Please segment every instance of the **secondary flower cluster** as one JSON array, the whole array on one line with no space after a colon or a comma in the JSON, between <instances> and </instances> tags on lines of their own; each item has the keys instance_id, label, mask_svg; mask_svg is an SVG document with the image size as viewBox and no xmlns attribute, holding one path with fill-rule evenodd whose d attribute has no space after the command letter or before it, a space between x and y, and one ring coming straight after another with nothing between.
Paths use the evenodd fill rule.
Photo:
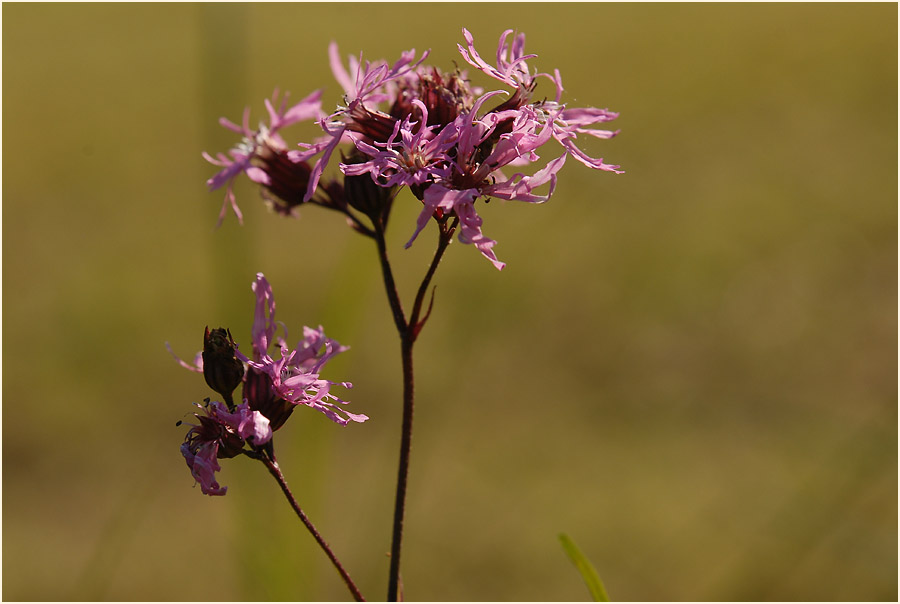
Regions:
<instances>
[{"instance_id":1,"label":"secondary flower cluster","mask_svg":"<svg viewBox=\"0 0 900 604\"><path fill-rule=\"evenodd\" d=\"M221 124L243 135L243 142L225 155L203 157L223 169L206 182L211 190L227 186L220 223L230 205L240 220L241 216L231 188L235 177L241 173L263 186L264 196L276 210L289 215L300 204L309 202L343 212L358 231L368 232L351 208L375 220L385 220L398 187L407 186L423 205L407 248L431 219L443 220L450 216L459 220L459 241L473 245L500 270L504 267L492 250L496 242L483 234L475 202L492 198L539 203L546 201L555 190L557 175L569 156L591 168L620 173L619 167L589 156L575 144L579 134L604 139L615 136L617 132L591 127L614 119L619 115L602 108L568 108L561 100L563 88L559 71L549 74L530 70L527 62L537 56L524 53L525 36L508 30L501 35L493 66L475 51L473 36L463 28L465 45L457 45L464 61L511 90L486 90L471 87L464 71L447 72L424 64L427 52L417 59L414 49L403 53L395 63L367 62L351 57L345 68L334 43L329 46L331 69L345 92L342 105L328 115L321 109L321 91L317 91L289 108L285 98L276 109L277 95L266 103L270 123L251 130L247 111L241 127L223 119ZM290 151L279 133L283 127L314 118L325 134L319 139ZM505 169L523 170L541 160L538 151L553 140L561 147L561 153L533 170L504 174ZM325 169L341 143L348 146L338 163L344 178L324 179ZM532 100L539 78L549 81L555 90L552 100ZM546 185L546 193L536 191Z\"/></svg>"},{"instance_id":2,"label":"secondary flower cluster","mask_svg":"<svg viewBox=\"0 0 900 604\"><path fill-rule=\"evenodd\" d=\"M320 378L319 373L329 359L348 349L325 335L321 327L315 330L305 326L303 337L292 351L286 344L287 331L283 328L284 336L276 336L275 303L272 288L261 272L251 286L257 299L251 336L252 357L245 356L238 348L229 331L223 328L205 330L203 351L197 354L193 364L178 360L186 368L203 374L209 387L222 396L224 402L205 400L203 405L197 405L204 412L194 414L199 423L192 424L181 447L181 451L196 481L200 483L202 492L209 495L224 495L228 487L222 487L215 481L215 472L220 470L218 459L233 457L243 452L246 444L253 451L264 451L274 459L274 451L271 443L273 432L282 427L295 408L302 405L318 410L339 425L368 420L366 415L350 413L336 405L347 403L330 392L331 386L353 387L349 382L336 383ZM241 403L234 405L233 391L242 384ZM280 350L279 360L275 360L268 351L274 346Z\"/></svg>"}]
</instances>

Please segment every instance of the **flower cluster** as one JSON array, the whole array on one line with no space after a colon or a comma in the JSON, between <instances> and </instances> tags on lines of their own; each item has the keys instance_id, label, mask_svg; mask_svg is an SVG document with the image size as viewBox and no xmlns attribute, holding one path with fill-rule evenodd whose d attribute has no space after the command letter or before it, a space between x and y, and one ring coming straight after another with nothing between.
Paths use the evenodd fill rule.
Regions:
<instances>
[{"instance_id":1,"label":"flower cluster","mask_svg":"<svg viewBox=\"0 0 900 604\"><path fill-rule=\"evenodd\" d=\"M272 288L261 272L252 285L256 301L251 337L252 356L248 357L239 350L229 331L223 328L205 330L203 351L197 354L192 365L175 357L181 365L204 376L209 387L222 396L224 402L205 400L205 405L198 405L204 413L194 413L199 423L192 424L181 447L181 451L196 481L200 483L202 492L209 495L224 495L227 487L219 487L214 475L220 468L217 459L233 457L245 451L245 444L252 451L264 451L274 459L274 452L271 442L274 431L282 427L295 408L301 405L316 409L340 425L368 420L367 415L350 413L337 405L347 403L331 393L331 386L353 387L349 382L332 382L321 378L319 373L328 360L348 348L325 336L321 327L315 330L305 326L303 337L292 351L286 343L287 331L282 325L283 336L276 336L275 306ZM234 405L232 392L242 384L241 402ZM281 352L277 361L269 353L273 346Z\"/></svg>"},{"instance_id":2,"label":"flower cluster","mask_svg":"<svg viewBox=\"0 0 900 604\"><path fill-rule=\"evenodd\" d=\"M563 88L560 74L531 71L527 62L537 56L524 54L525 35L506 30L500 37L495 64L485 61L475 49L473 36L463 28L465 45L458 45L461 56L469 65L510 89L484 90L470 86L465 71L446 72L424 64L427 52L417 59L414 49L403 53L395 63L364 62L351 56L345 68L334 43L328 48L332 71L345 93L342 103L328 116L322 111L319 90L289 109L284 102L276 112L272 102L267 101L270 123L250 131L246 117L242 128L223 120L222 124L244 135L244 142L231 152L232 157L206 158L224 169L207 182L212 190L228 184L223 215L229 203L240 218L231 188L232 179L241 172L264 187L265 195L280 212L288 213L299 204L309 202L344 212L356 229L367 232L350 208L372 218L385 219L397 188L407 186L423 205L407 248L430 220L458 219L460 241L474 246L500 270L505 266L494 254L495 241L485 236L475 202L495 198L536 203L547 201L555 189L557 176L569 155L590 168L620 173L619 167L589 156L575 144L579 134L604 139L615 136L617 132L592 127L615 119L618 114L604 109L567 107L561 100ZM299 144L300 150L288 150L276 131L301 119L315 119L325 134L317 141ZM344 180L323 180L325 169L341 143L349 147L339 164ZM525 170L541 160L538 151L554 140L562 152L530 170ZM548 81L555 90L553 99L533 100L539 78ZM360 186L360 177L370 179L370 186ZM372 186L384 190L380 198Z\"/></svg>"}]
</instances>

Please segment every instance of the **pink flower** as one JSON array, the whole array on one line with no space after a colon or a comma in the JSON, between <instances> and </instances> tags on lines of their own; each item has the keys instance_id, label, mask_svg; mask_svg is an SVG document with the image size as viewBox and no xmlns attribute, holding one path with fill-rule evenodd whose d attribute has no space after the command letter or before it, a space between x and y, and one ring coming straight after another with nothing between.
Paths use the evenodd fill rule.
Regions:
<instances>
[{"instance_id":1,"label":"pink flower","mask_svg":"<svg viewBox=\"0 0 900 604\"><path fill-rule=\"evenodd\" d=\"M328 50L333 75L345 92L342 102L330 116L320 112L317 122L324 135L311 143L299 143L300 150L285 151L281 139L271 142L262 131L239 130L255 143L232 154L214 183L220 186L242 171L282 199L290 197L292 204L310 201L342 210L355 229L373 237L373 233L350 210L361 212L377 224L385 224L398 188L406 186L423 205L408 247L432 218L443 221L452 216L458 220L460 242L473 245L500 270L505 266L492 250L497 243L483 234L477 201L495 198L541 204L555 192L558 175L569 155L592 169L621 173L618 166L590 156L578 145L578 137L613 138L618 132L597 127L619 116L606 109L569 107L562 102L563 86L559 71L539 72L528 65L538 55L525 53L525 35L506 30L501 34L493 63L479 55L472 34L463 28L464 43L457 46L466 63L509 89L487 90L470 87L465 71L446 72L423 64L428 52L417 58L414 49L403 53L393 64L384 61L370 62L351 56L345 66L334 42ZM324 170L342 144L350 146L350 153L341 152L342 183L320 184ZM551 92L540 100L532 100L541 79L552 85ZM276 186L274 173L300 174L288 184ZM297 191L301 185L305 188L299 201ZM226 197L237 210L229 190Z\"/></svg>"},{"instance_id":2,"label":"pink flower","mask_svg":"<svg viewBox=\"0 0 900 604\"><path fill-rule=\"evenodd\" d=\"M455 142L452 131L445 127L443 136L435 136L433 132L434 128L426 126L428 119L428 107L418 98L412 100L411 104L419 109L420 120L412 121L412 114L407 115L402 121L396 121L391 135L387 142L367 142L364 137L354 136L352 139L357 149L370 160L354 164L342 163L340 167L343 173L348 176L371 175L374 181L384 187L401 186L421 186L437 177L440 173L442 165L446 163L448 152Z\"/></svg>"},{"instance_id":3,"label":"pink flower","mask_svg":"<svg viewBox=\"0 0 900 604\"><path fill-rule=\"evenodd\" d=\"M414 49L402 53L400 59L390 66L385 62L366 63L351 57L349 63L350 71L346 70L340 60L337 46L333 41L329 47L330 62L335 78L344 88L346 106L342 106L329 116L320 119L319 124L326 134L325 139L315 144L301 144L306 150L302 152L293 152L288 156L294 161L306 161L321 153L313 168L304 200L312 198L324 170L338 144L345 140L345 134L349 131L359 132L376 140L383 140L393 129L395 119L377 110L376 105L391 98L387 88L389 84L408 75L428 56L427 52L416 62Z\"/></svg>"},{"instance_id":4,"label":"pink flower","mask_svg":"<svg viewBox=\"0 0 900 604\"><path fill-rule=\"evenodd\" d=\"M216 482L215 475L220 469L218 459L234 457L242 452L246 443L254 450L264 449L275 459L271 442L273 433L283 425L297 406L302 405L316 409L340 425L368 420L366 415L347 412L336 404L348 404L330 392L333 386L353 387L349 382L336 383L321 378L319 374L330 359L348 348L325 336L323 328L313 329L304 326L304 335L292 352L285 343L287 331L281 336L276 335L275 302L271 286L263 274L259 273L252 285L256 300L251 337L253 359L241 353L227 329L219 328L204 333L204 351L196 356L193 365L174 357L182 366L192 371L204 374L207 384L225 397L227 404L207 399L205 405L198 405L205 414L194 413L200 423L192 424L181 447L181 451L196 481L200 483L203 493L211 495L224 495L227 490ZM242 403L235 405L231 400L231 391L243 382ZM273 345L281 350L280 360L274 360L268 352Z\"/></svg>"},{"instance_id":5,"label":"pink flower","mask_svg":"<svg viewBox=\"0 0 900 604\"><path fill-rule=\"evenodd\" d=\"M352 388L352 384L348 382L337 383L319 378L319 372L332 357L349 349L336 341L326 337L321 326L317 329L304 327L304 335L292 352L285 342L287 331L283 337L275 338L275 301L271 286L261 272L252 286L257 299L252 333L253 360L236 351L237 356L249 366L248 376L245 380L245 397L252 408L258 408L279 427L287 418L294 406L303 405L316 409L338 424L345 425L351 421L362 423L368 419L367 415L350 413L333 403L348 404L330 392L331 387L335 385ZM274 343L280 350L280 359L276 361L267 352Z\"/></svg>"},{"instance_id":6,"label":"pink flower","mask_svg":"<svg viewBox=\"0 0 900 604\"><path fill-rule=\"evenodd\" d=\"M555 189L557 173L565 163L564 154L530 176L518 172L508 179L500 169L509 165L539 160L536 151L552 137L552 129L534 108L528 106L499 113L489 113L479 120L477 113L481 106L492 94L482 96L468 114L458 117L453 124L447 127L453 131L456 144L453 157L447 159L443 170L434 170L431 184L424 190L423 207L418 219L416 229L406 246L409 247L434 214L439 211L445 215L453 212L460 220L460 242L472 244L500 270L506 265L499 261L492 249L497 242L484 236L481 230L482 221L473 204L480 197L541 203L547 200ZM549 192L544 196L534 192L537 188L549 183ZM493 150L484 158L485 142L493 142ZM501 135L497 131L501 126L504 131Z\"/></svg>"},{"instance_id":7,"label":"pink flower","mask_svg":"<svg viewBox=\"0 0 900 604\"><path fill-rule=\"evenodd\" d=\"M558 174L569 154L591 168L619 172L618 167L590 157L574 144L579 134L603 138L612 138L617 133L588 127L616 118L618 114L593 108L568 108L559 102L563 91L559 71L553 74L530 72L527 61L537 56L524 53L525 36L521 33L510 40L511 29L502 33L496 55L496 65L489 64L476 51L471 33L463 29L466 45L458 45L463 58L476 69L513 88L514 92L492 109L484 111L487 101L508 93L499 89L476 96L469 94L458 97L455 112L442 111L441 115L454 115L449 121L431 119L432 107L425 101L449 95L416 94L427 88L414 82L414 75L422 82L430 81L429 68L420 68L401 79L405 101L398 96L393 102L391 113L377 126L359 127L345 136L365 159L340 165L347 176L368 174L380 187L409 186L423 204L409 247L432 217L456 216L459 221L459 241L473 245L500 270L504 267L493 251L496 242L482 234L482 222L475 205L478 198L496 198L538 203L548 200L554 191ZM553 139L562 146L562 153L529 173L522 169L540 160L539 151ZM539 77L547 78L555 87L554 101L530 102ZM515 173L507 174L506 168L516 168ZM395 111L400 106L406 114Z\"/></svg>"},{"instance_id":8,"label":"pink flower","mask_svg":"<svg viewBox=\"0 0 900 604\"><path fill-rule=\"evenodd\" d=\"M195 480L200 483L202 492L208 495L224 495L228 487L221 487L215 479L215 473L221 469L217 459L234 457L242 451L246 441L255 446L265 445L272 437L272 431L267 418L257 411L251 411L246 403L236 406L232 412L222 403L206 399L206 405L196 405L204 411L206 415L194 414L199 420L199 424L192 424L181 447L181 451Z\"/></svg>"},{"instance_id":9,"label":"pink flower","mask_svg":"<svg viewBox=\"0 0 900 604\"><path fill-rule=\"evenodd\" d=\"M224 168L206 182L211 191L226 186L225 200L216 225L221 225L229 205L242 224L242 215L233 194L233 181L239 174L244 173L253 181L265 187L288 206L286 211L299 204L298 191L305 191L311 170L307 164L296 164L288 159L287 145L278 133L280 129L305 120L317 119L322 115L320 99L322 91L316 91L298 103L287 109L287 95L276 110L277 91L271 100L266 100L265 105L269 115L269 126L261 123L255 131L249 127L249 108L245 109L240 127L225 118L220 119L221 125L243 136L242 142L228 152L231 157L219 152L215 158L204 152L203 157L212 164Z\"/></svg>"},{"instance_id":10,"label":"pink flower","mask_svg":"<svg viewBox=\"0 0 900 604\"><path fill-rule=\"evenodd\" d=\"M534 58L538 55L524 55L525 34L516 35L511 46L505 41L514 30L508 29L502 33L500 39L496 56L497 66L492 66L482 59L475 49L473 36L467 29L463 28L463 34L467 44L466 49L460 44L456 45L460 53L466 61L484 73L512 87L522 86L526 88L532 86L533 78L529 72L526 63L527 59Z\"/></svg>"},{"instance_id":11,"label":"pink flower","mask_svg":"<svg viewBox=\"0 0 900 604\"><path fill-rule=\"evenodd\" d=\"M265 353L259 361L244 358L249 367L268 377L272 391L275 397L293 405L305 405L323 413L334 422L344 426L351 421L362 423L368 419L367 415L351 413L339 407L335 403L348 404L329 391L333 385L340 385L346 388L352 388L352 384L348 382L337 383L320 378L319 373L329 359L347 349L332 339L326 338L321 327L316 330L304 326L304 337L293 351L282 342L280 346L280 357L277 361Z\"/></svg>"},{"instance_id":12,"label":"pink flower","mask_svg":"<svg viewBox=\"0 0 900 604\"><path fill-rule=\"evenodd\" d=\"M492 66L482 59L474 48L474 38L465 28L463 32L467 42L467 49L458 44L460 52L465 60L484 73L517 89L515 96L520 104L528 101L538 77L545 77L552 81L556 88L555 100L535 103L535 107L540 109L547 115L552 117L549 121L554 139L561 143L565 149L588 167L620 173L619 166L604 163L602 159L594 159L589 157L573 143L579 133L606 139L614 137L618 131L588 129L583 126L609 121L616 118L618 114L605 109L585 108L568 108L559 102L563 91L560 73L557 69L552 76L546 73L537 73L531 75L526 64L527 59L534 58L538 55L524 55L525 34L517 35L512 45L508 45L506 39L513 30L506 30L501 36L497 52L497 66Z\"/></svg>"},{"instance_id":13,"label":"pink flower","mask_svg":"<svg viewBox=\"0 0 900 604\"><path fill-rule=\"evenodd\" d=\"M367 415L348 412L335 404L349 404L330 392L333 386L352 388L351 382L334 382L320 378L319 374L329 360L349 348L325 336L323 328L313 329L305 326L303 336L293 351L286 345L287 329L275 320L276 305L271 285L262 273L258 273L251 287L256 299L251 335L252 358L246 356L238 349L229 332L221 327L214 331L229 346L224 358L226 370L220 371L223 375L213 381L212 387L227 381L229 386L237 374L231 366L231 355L249 367L238 383L243 382L242 398L252 411L259 412L270 421L272 430L278 430L298 404L316 409L338 424L346 425L351 421L362 423L368 419ZM182 366L192 371L204 373L203 355L197 354L194 366L174 357ZM277 361L268 352L273 346L281 352ZM276 325L281 325L283 335L276 335ZM204 343L208 343L210 331L206 329ZM220 393L228 388L219 388Z\"/></svg>"},{"instance_id":14,"label":"pink flower","mask_svg":"<svg viewBox=\"0 0 900 604\"><path fill-rule=\"evenodd\" d=\"M185 459L193 477L201 486L202 493L211 496L222 496L226 494L228 487L221 487L215 478L215 473L221 470L217 460L217 454L219 446L219 441L200 441L195 448L186 440L181 446L180 450Z\"/></svg>"}]
</instances>

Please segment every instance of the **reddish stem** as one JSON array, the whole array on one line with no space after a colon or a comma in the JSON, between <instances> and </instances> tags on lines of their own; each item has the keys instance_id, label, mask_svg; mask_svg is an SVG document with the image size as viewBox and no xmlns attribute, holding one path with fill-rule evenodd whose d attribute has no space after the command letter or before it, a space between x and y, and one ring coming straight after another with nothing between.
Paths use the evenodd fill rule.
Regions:
<instances>
[{"instance_id":1,"label":"reddish stem","mask_svg":"<svg viewBox=\"0 0 900 604\"><path fill-rule=\"evenodd\" d=\"M251 456L263 462L266 467L276 480L284 493L288 501L300 519L336 568L357 602L365 601L359 590L329 546L302 510L289 488L277 462L265 453L258 453Z\"/></svg>"}]
</instances>

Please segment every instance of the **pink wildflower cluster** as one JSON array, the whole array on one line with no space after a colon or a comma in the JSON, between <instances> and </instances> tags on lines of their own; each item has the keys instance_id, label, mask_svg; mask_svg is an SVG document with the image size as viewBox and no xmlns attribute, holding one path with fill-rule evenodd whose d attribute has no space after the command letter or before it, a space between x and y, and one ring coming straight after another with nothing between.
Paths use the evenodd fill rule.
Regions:
<instances>
[{"instance_id":1,"label":"pink wildflower cluster","mask_svg":"<svg viewBox=\"0 0 900 604\"><path fill-rule=\"evenodd\" d=\"M251 335L252 357L244 356L226 329L205 330L204 350L196 355L193 364L177 359L182 366L204 375L209 386L223 397L224 402L206 400L204 405L198 405L204 413L194 413L199 423L192 424L181 447L181 451L196 481L200 483L202 492L209 495L224 495L227 489L216 482L215 474L220 468L218 459L233 457L243 452L247 444L253 452L265 449L274 460L274 453L271 442L274 431L282 427L295 408L302 405L319 411L339 425L368 420L367 415L350 413L338 405L348 403L330 392L333 386L353 387L349 382L336 383L321 378L319 373L329 359L348 349L334 340L326 337L321 327L315 329L304 327L303 337L292 351L286 343L287 331L282 327L284 336L276 336L275 303L272 288L261 272L251 286L257 298ZM234 405L232 392L242 384L241 402ZM271 356L270 347L279 351L277 360Z\"/></svg>"},{"instance_id":2,"label":"pink wildflower cluster","mask_svg":"<svg viewBox=\"0 0 900 604\"><path fill-rule=\"evenodd\" d=\"M223 120L222 124L244 135L244 142L230 153L232 157L205 158L224 169L207 182L212 190L228 184L223 215L229 203L240 218L231 188L232 179L241 172L263 186L267 197L284 214L306 201L346 213L357 230L366 231L350 208L369 216L387 218L385 207L373 208L371 186L362 197L350 180L366 176L374 186L387 191L380 203L389 207L397 188L407 186L423 205L407 248L432 218L439 220L453 217L459 220L459 241L473 245L500 270L504 267L492 249L497 242L485 236L475 202L495 198L536 203L547 201L555 189L557 176L569 156L591 168L620 173L619 167L589 156L575 143L580 135L608 139L618 132L593 127L612 120L619 115L604 109L567 107L561 100L563 89L560 72L542 73L530 69L527 62L537 56L524 53L525 36L508 30L501 35L493 65L476 52L473 36L463 28L465 44L457 45L464 61L509 89L483 90L471 87L463 71L446 72L423 64L428 52L417 59L414 49L403 53L395 63L367 62L351 57L345 67L333 42L329 49L332 72L345 92L343 103L327 116L321 109L321 94L317 91L293 107L277 109L267 100L270 123L250 131L246 117L242 128ZM315 119L325 134L317 141L299 144L300 150L287 150L277 130L302 119ZM341 144L347 146L338 165L345 179L323 180L325 169ZM532 100L539 78L553 85L552 99ZM561 151L544 162L539 154L553 140Z\"/></svg>"}]
</instances>

